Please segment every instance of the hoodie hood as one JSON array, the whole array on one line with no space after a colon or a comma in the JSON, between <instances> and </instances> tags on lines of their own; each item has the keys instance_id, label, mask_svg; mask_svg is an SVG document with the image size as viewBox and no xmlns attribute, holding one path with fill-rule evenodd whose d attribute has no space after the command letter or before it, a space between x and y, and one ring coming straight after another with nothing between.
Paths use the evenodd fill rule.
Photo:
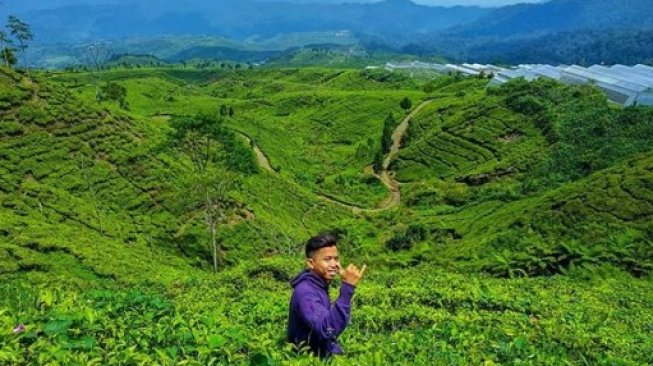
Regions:
<instances>
[{"instance_id":1,"label":"hoodie hood","mask_svg":"<svg viewBox=\"0 0 653 366\"><path fill-rule=\"evenodd\" d=\"M300 283L304 281L309 281L321 288L328 289L328 283L321 278L310 269L305 269L301 272L290 281L290 285L294 288Z\"/></svg>"}]
</instances>

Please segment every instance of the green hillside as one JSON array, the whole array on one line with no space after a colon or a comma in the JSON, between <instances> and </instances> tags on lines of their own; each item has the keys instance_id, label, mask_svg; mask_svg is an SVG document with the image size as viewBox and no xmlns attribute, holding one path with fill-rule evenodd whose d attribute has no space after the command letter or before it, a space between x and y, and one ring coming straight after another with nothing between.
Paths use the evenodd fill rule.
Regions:
<instances>
[{"instance_id":1,"label":"green hillside","mask_svg":"<svg viewBox=\"0 0 653 366\"><path fill-rule=\"evenodd\" d=\"M636 365L653 363L653 281L653 110L645 108L618 109L593 87L564 86L551 81L512 82L497 89L486 89L487 80L445 76L429 81L383 70L315 68L140 68L89 73L0 71L0 364L23 365L157 364L170 365L240 364L261 365L315 364L316 360L284 343L290 288L287 281L303 267L303 243L313 234L327 230L337 233L345 263L368 264L369 272L356 290L352 322L340 338L347 354L333 363L345 365L557 364ZM195 118L216 123L215 158L210 161L214 182L235 180L228 197L232 209L217 228L221 266L214 274L206 213L193 199L192 159L171 141L181 122ZM404 97L410 99L411 108L401 108ZM26 331L12 332L21 323Z\"/></svg>"}]
</instances>

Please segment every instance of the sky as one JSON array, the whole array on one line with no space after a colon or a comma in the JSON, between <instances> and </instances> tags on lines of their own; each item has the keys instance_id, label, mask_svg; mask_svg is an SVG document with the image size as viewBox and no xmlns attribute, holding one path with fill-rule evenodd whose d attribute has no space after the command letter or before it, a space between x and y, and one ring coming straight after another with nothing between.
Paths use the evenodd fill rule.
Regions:
<instances>
[{"instance_id":1,"label":"sky","mask_svg":"<svg viewBox=\"0 0 653 366\"><path fill-rule=\"evenodd\" d=\"M488 7L509 5L519 3L529 3L544 2L541 0L411 0L418 4L436 6L472 5ZM286 1L298 3L343 3L347 2L352 3L371 3L381 1L379 0L286 0ZM266 1L284 1L282 0L263 0Z\"/></svg>"}]
</instances>

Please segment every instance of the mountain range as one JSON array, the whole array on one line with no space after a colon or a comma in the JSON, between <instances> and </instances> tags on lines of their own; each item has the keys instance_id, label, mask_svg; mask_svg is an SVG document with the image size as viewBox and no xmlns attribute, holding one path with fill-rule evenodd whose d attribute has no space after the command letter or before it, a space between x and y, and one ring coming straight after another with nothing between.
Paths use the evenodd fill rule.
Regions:
<instances>
[{"instance_id":1,"label":"mountain range","mask_svg":"<svg viewBox=\"0 0 653 366\"><path fill-rule=\"evenodd\" d=\"M33 26L41 42L82 42L100 38L105 39L139 36L210 34L239 39L254 37L271 37L278 34L323 31L349 30L356 33L376 34L391 37L402 37L417 33L425 34L472 21L490 12L489 9L477 7L432 7L415 4L407 0L391 0L370 4L298 4L282 2L259 2L251 0L228 0L213 3L197 0L186 1L181 8L177 2L146 0L138 3L122 1L112 4L74 4L70 1L49 9L22 8L13 8Z\"/></svg>"},{"instance_id":2,"label":"mountain range","mask_svg":"<svg viewBox=\"0 0 653 366\"><path fill-rule=\"evenodd\" d=\"M590 1L568 0L554 0L545 3L535 4L520 4L498 8L470 23L453 29L446 33L470 36L493 36L506 38L536 36L552 33L582 30L629 29L649 29L653 27L653 0L606 0Z\"/></svg>"},{"instance_id":3,"label":"mountain range","mask_svg":"<svg viewBox=\"0 0 653 366\"><path fill-rule=\"evenodd\" d=\"M459 61L470 61L488 63L576 63L581 64L604 63L621 63L632 64L653 62L653 56L650 45L653 41L653 0L603 0L587 2L576 0L554 0L546 3L536 4L521 4L498 8L470 23L420 36L403 47L403 51L424 55L437 54Z\"/></svg>"},{"instance_id":4,"label":"mountain range","mask_svg":"<svg viewBox=\"0 0 653 366\"><path fill-rule=\"evenodd\" d=\"M600 0L596 1L562 0L487 8L472 6L447 7L418 5L408 0L388 0L372 3L300 3L284 1L228 0L212 3L199 0L186 1L181 8L177 2L146 0L138 3L122 0L107 4L90 4L81 0L59 0L46 5L31 1L4 4L4 10L15 13L32 25L35 35L35 45L60 44L82 44L98 40L112 40L120 46L135 39L158 39L162 37L218 37L229 40L228 48L260 51L280 51L293 47L315 44L360 45L370 52L380 51L443 56L455 61L489 62L494 61L521 63L534 58L540 62L584 63L588 60L610 59L616 62L648 62L647 44L653 25L653 0ZM185 55L212 58L224 58L223 50L215 54L181 49L169 60L176 60ZM627 45L629 56L624 58L613 40L618 40L620 45ZM591 50L599 36L603 49L600 55ZM578 47L585 49L583 57L576 57L573 50ZM235 61L242 61L237 57L244 53L236 52ZM544 55L540 61L532 53ZM133 48L121 47L128 52L133 52ZM248 54L247 59L258 58ZM154 55L165 58L169 55Z\"/></svg>"}]
</instances>

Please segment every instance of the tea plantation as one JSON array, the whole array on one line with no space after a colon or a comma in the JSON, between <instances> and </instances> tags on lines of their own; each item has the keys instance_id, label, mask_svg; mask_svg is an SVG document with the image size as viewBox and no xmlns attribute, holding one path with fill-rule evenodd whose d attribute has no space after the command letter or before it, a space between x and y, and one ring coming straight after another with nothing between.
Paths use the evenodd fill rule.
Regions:
<instances>
[{"instance_id":1,"label":"tea plantation","mask_svg":"<svg viewBox=\"0 0 653 366\"><path fill-rule=\"evenodd\" d=\"M0 67L0 365L313 365L321 361L284 341L291 289L287 281L304 267L303 244L311 235L328 230L338 235L344 263L367 264L368 270L355 293L351 323L340 338L346 354L329 362L339 365L653 365L653 108L616 108L596 89L541 80L530 83L520 80L489 90L486 80L452 75L429 79L380 70L310 68L198 69L173 66L81 72L20 72ZM206 121L214 138L204 151L175 139L188 121ZM215 187L221 206L214 232L206 228L214 217L197 195L197 187ZM209 174L198 181L197 172Z\"/></svg>"}]
</instances>

